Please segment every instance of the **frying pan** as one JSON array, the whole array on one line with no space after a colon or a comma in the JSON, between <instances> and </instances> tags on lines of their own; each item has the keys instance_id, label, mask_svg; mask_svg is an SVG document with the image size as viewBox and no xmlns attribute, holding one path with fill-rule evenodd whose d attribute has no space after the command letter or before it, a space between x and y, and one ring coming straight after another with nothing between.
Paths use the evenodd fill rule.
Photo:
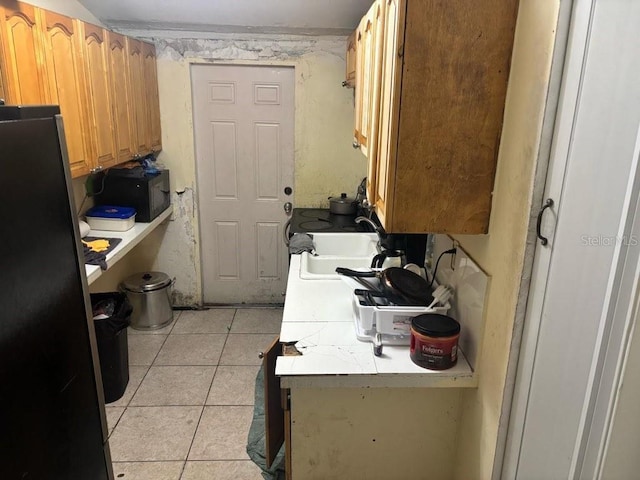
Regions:
<instances>
[{"instance_id":1,"label":"frying pan","mask_svg":"<svg viewBox=\"0 0 640 480\"><path fill-rule=\"evenodd\" d=\"M380 282L381 287L380 291L385 294L395 303L407 305L421 305L425 306L430 305L433 300L428 282L419 275L405 269L397 267L390 267L381 271L367 271L367 272L352 270L347 268L337 267L336 273L354 278L378 278Z\"/></svg>"}]
</instances>

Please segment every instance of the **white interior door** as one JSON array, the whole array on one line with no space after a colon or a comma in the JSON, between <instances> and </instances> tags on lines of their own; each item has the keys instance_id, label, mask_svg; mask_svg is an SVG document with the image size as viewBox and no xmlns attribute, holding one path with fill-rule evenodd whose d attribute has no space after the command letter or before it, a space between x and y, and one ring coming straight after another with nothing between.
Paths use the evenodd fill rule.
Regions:
<instances>
[{"instance_id":1,"label":"white interior door","mask_svg":"<svg viewBox=\"0 0 640 480\"><path fill-rule=\"evenodd\" d=\"M286 67L211 65L193 65L192 82L203 287L204 303L281 303L286 287L288 256L283 240L283 228L287 218L283 204L292 200L294 158L294 69Z\"/></svg>"},{"instance_id":2,"label":"white interior door","mask_svg":"<svg viewBox=\"0 0 640 480\"><path fill-rule=\"evenodd\" d=\"M626 341L622 336L627 315L631 287L635 287L638 247L628 234L632 226L640 184L638 180L638 127L640 123L640 76L638 22L640 18L640 5L636 2L597 2L593 0L575 0L562 89L546 187L545 197L555 200L555 206L545 214L542 231L550 244L537 246L517 375L502 479L535 479L600 478L598 463L607 427L601 419L611 414L611 403L606 401L617 388L613 376L608 375L608 358L615 357L617 364Z\"/></svg>"}]
</instances>

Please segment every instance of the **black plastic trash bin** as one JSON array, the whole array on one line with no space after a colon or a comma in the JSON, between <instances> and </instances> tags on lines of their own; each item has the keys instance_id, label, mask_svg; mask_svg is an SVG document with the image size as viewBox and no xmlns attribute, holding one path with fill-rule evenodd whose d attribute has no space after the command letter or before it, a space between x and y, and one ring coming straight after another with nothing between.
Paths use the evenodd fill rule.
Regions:
<instances>
[{"instance_id":1,"label":"black plastic trash bin","mask_svg":"<svg viewBox=\"0 0 640 480\"><path fill-rule=\"evenodd\" d=\"M102 380L105 399L105 403L111 403L121 398L127 386L129 378L127 330L133 309L126 296L120 292L103 293L91 294L91 299Z\"/></svg>"}]
</instances>

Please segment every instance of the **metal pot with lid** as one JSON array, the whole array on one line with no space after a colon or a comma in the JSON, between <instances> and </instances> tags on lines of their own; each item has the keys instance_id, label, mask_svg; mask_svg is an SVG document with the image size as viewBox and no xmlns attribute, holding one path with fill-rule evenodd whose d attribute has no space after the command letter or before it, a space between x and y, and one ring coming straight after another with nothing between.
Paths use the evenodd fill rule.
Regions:
<instances>
[{"instance_id":1,"label":"metal pot with lid","mask_svg":"<svg viewBox=\"0 0 640 480\"><path fill-rule=\"evenodd\" d=\"M121 290L126 294L133 307L133 312L131 316L131 327L140 330L154 330L162 328L171 323L173 319L173 312L171 302L171 288L175 281L163 272L143 272L128 277L120 285Z\"/></svg>"},{"instance_id":2,"label":"metal pot with lid","mask_svg":"<svg viewBox=\"0 0 640 480\"><path fill-rule=\"evenodd\" d=\"M357 211L357 203L356 199L347 197L347 193L341 193L340 197L328 197L330 205L330 213L340 215L355 215Z\"/></svg>"}]
</instances>

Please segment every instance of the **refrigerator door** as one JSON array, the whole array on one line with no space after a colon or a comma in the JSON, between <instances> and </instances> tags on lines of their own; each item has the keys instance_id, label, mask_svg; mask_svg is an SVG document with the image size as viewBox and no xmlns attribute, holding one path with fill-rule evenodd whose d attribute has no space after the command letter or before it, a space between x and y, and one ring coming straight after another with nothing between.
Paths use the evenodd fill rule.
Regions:
<instances>
[{"instance_id":1,"label":"refrigerator door","mask_svg":"<svg viewBox=\"0 0 640 480\"><path fill-rule=\"evenodd\" d=\"M84 267L80 259L77 227L68 188L68 169L63 159L65 150L59 141L56 117L0 122L0 220L3 226L0 244L0 479L69 479L106 480L113 478L104 428L104 408L100 401L101 380L94 367L95 339L88 317L88 298Z\"/></svg>"}]
</instances>

